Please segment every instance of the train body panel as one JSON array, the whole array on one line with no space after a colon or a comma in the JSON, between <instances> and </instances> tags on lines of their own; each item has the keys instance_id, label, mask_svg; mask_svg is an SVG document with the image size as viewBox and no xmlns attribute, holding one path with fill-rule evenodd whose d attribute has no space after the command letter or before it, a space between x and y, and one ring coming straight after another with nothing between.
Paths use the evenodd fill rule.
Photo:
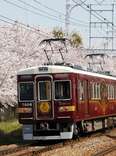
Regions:
<instances>
[{"instance_id":1,"label":"train body panel","mask_svg":"<svg viewBox=\"0 0 116 156\"><path fill-rule=\"evenodd\" d=\"M68 139L72 138L73 132L77 133L76 132L78 128L83 121L91 121L93 126L93 121L99 119L105 119L110 117L114 118L116 115L116 77L108 76L101 74L84 71L79 70L64 66L58 66L52 65L54 66L45 66L30 68L19 72L17 77L18 87L18 104L19 122L24 124L23 133L24 139L31 140L36 140L34 139L40 140L53 139L57 138L58 139Z\"/></svg>"}]
</instances>

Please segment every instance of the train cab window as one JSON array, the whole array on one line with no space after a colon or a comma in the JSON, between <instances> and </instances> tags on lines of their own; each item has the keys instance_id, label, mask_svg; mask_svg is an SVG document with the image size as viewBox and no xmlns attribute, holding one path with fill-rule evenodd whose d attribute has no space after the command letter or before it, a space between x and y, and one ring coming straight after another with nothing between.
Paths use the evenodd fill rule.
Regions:
<instances>
[{"instance_id":1,"label":"train cab window","mask_svg":"<svg viewBox=\"0 0 116 156\"><path fill-rule=\"evenodd\" d=\"M49 81L39 81L38 86L38 96L39 100L50 100L51 98L51 82Z\"/></svg>"},{"instance_id":2,"label":"train cab window","mask_svg":"<svg viewBox=\"0 0 116 156\"><path fill-rule=\"evenodd\" d=\"M34 100L34 87L32 82L21 82L19 85L19 97L20 101L29 101Z\"/></svg>"},{"instance_id":3,"label":"train cab window","mask_svg":"<svg viewBox=\"0 0 116 156\"><path fill-rule=\"evenodd\" d=\"M70 91L70 81L55 81L55 98L56 100L65 99L70 99L71 98Z\"/></svg>"}]
</instances>

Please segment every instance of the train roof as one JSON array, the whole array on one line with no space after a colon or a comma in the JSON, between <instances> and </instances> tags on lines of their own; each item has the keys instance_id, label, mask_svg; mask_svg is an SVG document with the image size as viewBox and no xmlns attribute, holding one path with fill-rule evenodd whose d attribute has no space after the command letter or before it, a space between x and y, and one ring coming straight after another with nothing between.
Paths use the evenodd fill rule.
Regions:
<instances>
[{"instance_id":1,"label":"train roof","mask_svg":"<svg viewBox=\"0 0 116 156\"><path fill-rule=\"evenodd\" d=\"M114 76L110 76L103 74L92 72L87 71L73 68L73 67L66 66L56 65L45 65L41 66L38 66L27 68L23 70L21 70L16 74L19 75L26 75L37 74L41 74L39 75L44 74L49 74L58 73L56 74L61 73L74 73L86 75L91 76L103 78L114 80L116 80L116 77Z\"/></svg>"}]
</instances>

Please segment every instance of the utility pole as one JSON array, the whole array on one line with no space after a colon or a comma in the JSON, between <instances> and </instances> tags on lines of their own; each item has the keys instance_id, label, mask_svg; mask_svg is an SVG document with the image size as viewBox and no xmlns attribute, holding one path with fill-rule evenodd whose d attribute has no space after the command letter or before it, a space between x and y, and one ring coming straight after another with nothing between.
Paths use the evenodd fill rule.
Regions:
<instances>
[{"instance_id":1,"label":"utility pole","mask_svg":"<svg viewBox=\"0 0 116 156\"><path fill-rule=\"evenodd\" d=\"M89 9L90 7L89 28L89 47L88 52L90 52L87 56L86 54L86 58L89 58L88 64L90 69L94 69L100 67L99 69L100 71L104 71L109 70L109 66L106 59L108 59L109 56L108 53L111 52L115 51L114 46L114 4L103 4L97 3L99 4L90 4ZM107 65L107 69L106 67Z\"/></svg>"},{"instance_id":2,"label":"utility pole","mask_svg":"<svg viewBox=\"0 0 116 156\"><path fill-rule=\"evenodd\" d=\"M81 1L81 0L66 0L66 8L65 21L65 32L66 36L68 36L70 24L70 15L73 9L76 7L83 5L83 3L84 3L88 0ZM74 3L72 5L71 1ZM78 1L80 2L77 2Z\"/></svg>"},{"instance_id":3,"label":"utility pole","mask_svg":"<svg viewBox=\"0 0 116 156\"><path fill-rule=\"evenodd\" d=\"M70 6L71 8L70 0L66 0L66 9L65 22L65 33L67 37L69 32L70 16Z\"/></svg>"},{"instance_id":4,"label":"utility pole","mask_svg":"<svg viewBox=\"0 0 116 156\"><path fill-rule=\"evenodd\" d=\"M101 4L103 5L95 4L90 4L90 14L89 31L89 49L94 48L92 49L99 50L103 50L101 51L107 50L111 50L111 52L114 48L114 4ZM102 44L101 46L97 45L97 46L93 48L94 44L99 42L100 40ZM97 19L93 18L93 15L97 15L97 18L99 15L99 18ZM97 32L95 35L96 30Z\"/></svg>"}]
</instances>

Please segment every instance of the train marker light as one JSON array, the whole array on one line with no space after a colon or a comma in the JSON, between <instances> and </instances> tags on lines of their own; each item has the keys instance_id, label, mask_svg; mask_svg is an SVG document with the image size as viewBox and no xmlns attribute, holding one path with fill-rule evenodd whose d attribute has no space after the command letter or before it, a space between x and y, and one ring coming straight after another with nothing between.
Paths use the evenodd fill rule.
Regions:
<instances>
[{"instance_id":1,"label":"train marker light","mask_svg":"<svg viewBox=\"0 0 116 156\"><path fill-rule=\"evenodd\" d=\"M59 112L68 112L75 111L75 106L60 106L59 108Z\"/></svg>"},{"instance_id":2,"label":"train marker light","mask_svg":"<svg viewBox=\"0 0 116 156\"><path fill-rule=\"evenodd\" d=\"M20 113L32 113L32 108L28 108L24 107L26 108L17 108L17 112Z\"/></svg>"}]
</instances>

